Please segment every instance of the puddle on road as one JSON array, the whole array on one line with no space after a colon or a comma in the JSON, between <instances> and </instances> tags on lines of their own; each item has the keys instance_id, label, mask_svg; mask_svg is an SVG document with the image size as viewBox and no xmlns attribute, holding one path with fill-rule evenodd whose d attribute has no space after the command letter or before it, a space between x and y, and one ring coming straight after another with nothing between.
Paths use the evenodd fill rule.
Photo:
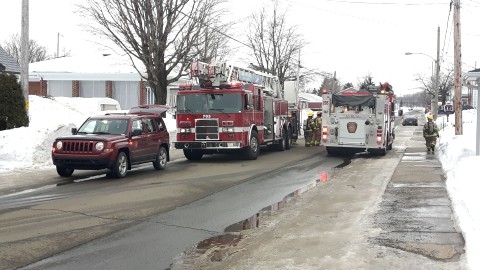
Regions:
<instances>
[{"instance_id":1,"label":"puddle on road","mask_svg":"<svg viewBox=\"0 0 480 270\"><path fill-rule=\"evenodd\" d=\"M178 269L185 269L183 267L187 266L197 258L208 251L208 255L212 261L222 261L228 254L226 248L237 245L244 236L240 233L244 230L256 229L260 227L261 222L278 210L285 208L294 198L319 185L326 182L329 178L333 177L333 172L320 171L318 179L314 179L285 196L282 200L263 208L258 212L251 216L229 226L224 229L224 234L212 237L204 240L200 242L190 250L183 254L183 258L178 258L177 262L182 266Z\"/></svg>"},{"instance_id":2,"label":"puddle on road","mask_svg":"<svg viewBox=\"0 0 480 270\"><path fill-rule=\"evenodd\" d=\"M298 195L306 191L300 192L304 189L297 189L296 191L291 193L286 196L280 201L269 206L262 208L259 212L248 218L233 224L224 229L224 232L228 233L235 232L239 232L243 230L255 229L260 226L260 220L264 217L269 215L273 212L284 208L287 204L295 195ZM318 183L319 179L315 181ZM309 189L311 188L306 187Z\"/></svg>"},{"instance_id":3,"label":"puddle on road","mask_svg":"<svg viewBox=\"0 0 480 270\"><path fill-rule=\"evenodd\" d=\"M197 251L200 251L201 254L210 248L215 246L230 245L234 245L238 243L241 239L243 237L239 234L223 234L225 235L221 235L206 239L200 242L196 245Z\"/></svg>"}]
</instances>

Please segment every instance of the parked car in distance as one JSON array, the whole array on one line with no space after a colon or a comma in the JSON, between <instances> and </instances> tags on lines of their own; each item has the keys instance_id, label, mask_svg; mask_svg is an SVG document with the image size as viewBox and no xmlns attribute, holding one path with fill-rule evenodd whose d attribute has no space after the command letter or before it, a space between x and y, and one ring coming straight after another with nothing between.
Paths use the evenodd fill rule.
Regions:
<instances>
[{"instance_id":1,"label":"parked car in distance","mask_svg":"<svg viewBox=\"0 0 480 270\"><path fill-rule=\"evenodd\" d=\"M158 105L146 105L133 108L127 113L116 113L89 117L78 129L73 128L71 136L56 137L52 147L52 160L59 175L63 177L70 177L75 170L94 170L109 169L107 176L119 178L125 177L127 172L134 165L143 163L152 162L154 169L163 170L170 159L169 153L170 145L169 134L161 113L167 111L169 107Z\"/></svg>"},{"instance_id":2,"label":"parked car in distance","mask_svg":"<svg viewBox=\"0 0 480 270\"><path fill-rule=\"evenodd\" d=\"M418 126L418 118L413 116L406 116L403 118L402 125L405 126Z\"/></svg>"}]
</instances>

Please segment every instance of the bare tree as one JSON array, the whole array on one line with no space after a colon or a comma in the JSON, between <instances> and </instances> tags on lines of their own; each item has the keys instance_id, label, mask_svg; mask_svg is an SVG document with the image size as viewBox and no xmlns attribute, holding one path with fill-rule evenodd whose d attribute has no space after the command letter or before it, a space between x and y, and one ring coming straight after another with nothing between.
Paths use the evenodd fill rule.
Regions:
<instances>
[{"instance_id":1,"label":"bare tree","mask_svg":"<svg viewBox=\"0 0 480 270\"><path fill-rule=\"evenodd\" d=\"M286 11L281 11L277 0L273 0L273 9L268 9L264 6L258 12L251 15L249 31L247 34L247 40L253 52L253 55L256 61L256 65L261 71L273 74L277 76L282 84L287 80L293 80L296 78L297 68L296 60L300 50L305 44L297 30L298 28L294 26L287 26L287 20Z\"/></svg>"},{"instance_id":2,"label":"bare tree","mask_svg":"<svg viewBox=\"0 0 480 270\"><path fill-rule=\"evenodd\" d=\"M439 97L440 95L442 105L445 105L447 98L454 86L453 77L453 73L454 69L452 67L447 69L443 73L441 70L439 77ZM421 90L422 88L427 94L430 98L435 92L435 76L427 76L420 74L416 74L416 80L422 84Z\"/></svg>"},{"instance_id":3,"label":"bare tree","mask_svg":"<svg viewBox=\"0 0 480 270\"><path fill-rule=\"evenodd\" d=\"M371 73L367 73L361 80L361 81L359 80L357 84L358 89L367 89L369 85L370 86L375 85L375 83L373 81L373 75L372 77Z\"/></svg>"},{"instance_id":4,"label":"bare tree","mask_svg":"<svg viewBox=\"0 0 480 270\"><path fill-rule=\"evenodd\" d=\"M199 48L204 45L211 31L207 31L209 19L218 15L217 7L223 0L96 0L89 0L84 4L79 6L80 13L98 24L90 27L91 31L112 41L129 56L134 67L154 91L156 104L166 104L167 86L176 81L185 73L191 61L201 56ZM143 65L145 73L141 71ZM203 58L207 58L204 54Z\"/></svg>"},{"instance_id":5,"label":"bare tree","mask_svg":"<svg viewBox=\"0 0 480 270\"><path fill-rule=\"evenodd\" d=\"M10 54L16 61L18 63L20 63L21 55L21 40L19 34L13 34L8 41L7 39L2 46L6 52ZM31 63L46 60L50 58L47 54L47 50L46 47L40 45L37 41L33 40L29 40L29 62Z\"/></svg>"},{"instance_id":6,"label":"bare tree","mask_svg":"<svg viewBox=\"0 0 480 270\"><path fill-rule=\"evenodd\" d=\"M335 93L339 91L342 87L340 81L336 78L330 75L326 76L325 77L321 86L321 90L322 90L326 89L332 91L330 92Z\"/></svg>"},{"instance_id":7,"label":"bare tree","mask_svg":"<svg viewBox=\"0 0 480 270\"><path fill-rule=\"evenodd\" d=\"M427 104L430 104L430 99L428 94L426 94L426 91L419 91L417 92L397 97L397 100L400 100L400 107L405 107L403 106L410 107L427 107Z\"/></svg>"},{"instance_id":8,"label":"bare tree","mask_svg":"<svg viewBox=\"0 0 480 270\"><path fill-rule=\"evenodd\" d=\"M224 23L220 22L219 17L224 11L220 10L216 13L220 14L213 17L209 17L205 23L206 27L203 27L204 34L202 37L203 41L199 41L199 46L193 48L194 52L196 49L198 55L197 57L199 61L208 63L215 62L223 62L228 56L232 54L232 50L228 44L229 38L229 30L234 23Z\"/></svg>"},{"instance_id":9,"label":"bare tree","mask_svg":"<svg viewBox=\"0 0 480 270\"><path fill-rule=\"evenodd\" d=\"M347 82L347 83L343 85L342 90L348 89L349 88L353 88L354 87L353 83L349 82Z\"/></svg>"}]
</instances>

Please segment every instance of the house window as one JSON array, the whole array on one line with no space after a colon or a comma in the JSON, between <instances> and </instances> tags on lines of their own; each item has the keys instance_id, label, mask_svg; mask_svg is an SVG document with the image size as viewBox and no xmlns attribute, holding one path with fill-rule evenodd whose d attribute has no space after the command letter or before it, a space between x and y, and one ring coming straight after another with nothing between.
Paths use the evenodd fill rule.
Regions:
<instances>
[{"instance_id":1,"label":"house window","mask_svg":"<svg viewBox=\"0 0 480 270\"><path fill-rule=\"evenodd\" d=\"M147 86L146 89L146 104L155 104L155 98L153 89L151 87Z\"/></svg>"},{"instance_id":2,"label":"house window","mask_svg":"<svg viewBox=\"0 0 480 270\"><path fill-rule=\"evenodd\" d=\"M47 86L47 94L54 97L72 97L72 82L71 80L67 81L57 81L49 80Z\"/></svg>"},{"instance_id":3,"label":"house window","mask_svg":"<svg viewBox=\"0 0 480 270\"><path fill-rule=\"evenodd\" d=\"M129 109L140 104L139 101L139 91L140 83L137 81L114 81L112 88L112 98L118 101L122 109Z\"/></svg>"},{"instance_id":4,"label":"house window","mask_svg":"<svg viewBox=\"0 0 480 270\"><path fill-rule=\"evenodd\" d=\"M80 81L80 94L79 92L80 97L88 98L97 97L106 97L106 91L105 87L106 83L105 81Z\"/></svg>"}]
</instances>

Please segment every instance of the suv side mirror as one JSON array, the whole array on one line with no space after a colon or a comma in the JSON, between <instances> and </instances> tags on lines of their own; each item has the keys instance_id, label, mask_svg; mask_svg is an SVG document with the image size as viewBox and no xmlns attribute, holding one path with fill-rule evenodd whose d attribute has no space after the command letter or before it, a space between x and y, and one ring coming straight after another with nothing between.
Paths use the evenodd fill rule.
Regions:
<instances>
[{"instance_id":1,"label":"suv side mirror","mask_svg":"<svg viewBox=\"0 0 480 270\"><path fill-rule=\"evenodd\" d=\"M71 131L72 135L76 135L77 133L77 128L72 128Z\"/></svg>"}]
</instances>

